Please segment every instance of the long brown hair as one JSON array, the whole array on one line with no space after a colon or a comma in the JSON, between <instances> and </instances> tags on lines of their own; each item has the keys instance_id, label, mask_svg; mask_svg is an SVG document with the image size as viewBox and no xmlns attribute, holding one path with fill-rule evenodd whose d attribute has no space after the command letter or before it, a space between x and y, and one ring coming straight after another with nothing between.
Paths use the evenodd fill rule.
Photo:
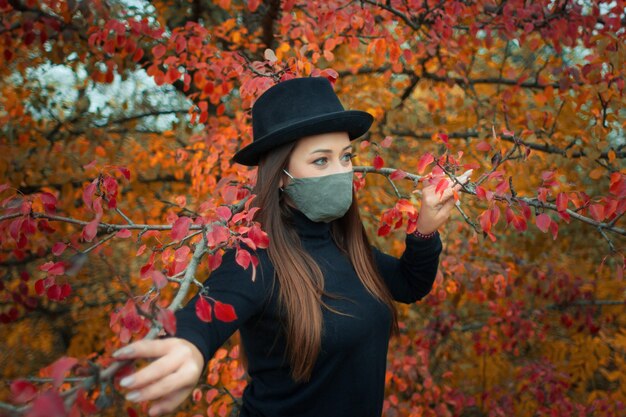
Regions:
<instances>
[{"instance_id":1,"label":"long brown hair","mask_svg":"<svg viewBox=\"0 0 626 417\"><path fill-rule=\"evenodd\" d=\"M271 151L264 155L259 162L256 183L252 192L257 195L252 204L261 208L257 213L256 218L269 236L270 243L267 251L275 270L279 288L279 304L282 315L285 319L283 326L286 338L286 351L292 370L292 378L298 382L308 381L321 348L322 326L322 308L327 308L335 313L342 314L332 309L323 301L322 296L337 298L324 291L324 277L318 264L303 248L298 235L290 220L290 214L283 195L279 190L282 169L287 167L295 142L291 142ZM391 294L381 278L375 264L370 244L360 217L356 197L353 190L353 202L346 214L341 218L332 222L331 227L332 238L340 249L347 254L360 280L369 293L388 306L392 316L392 334L398 334L397 314Z\"/></svg>"}]
</instances>

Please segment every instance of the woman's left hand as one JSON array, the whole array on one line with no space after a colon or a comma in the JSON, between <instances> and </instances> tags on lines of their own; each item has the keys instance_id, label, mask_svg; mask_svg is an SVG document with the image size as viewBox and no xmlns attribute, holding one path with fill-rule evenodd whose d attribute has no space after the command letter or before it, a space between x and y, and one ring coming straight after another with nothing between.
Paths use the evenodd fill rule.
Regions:
<instances>
[{"instance_id":1,"label":"woman's left hand","mask_svg":"<svg viewBox=\"0 0 626 417\"><path fill-rule=\"evenodd\" d=\"M421 208L418 216L417 227L417 231L423 234L428 234L438 229L448 219L455 204L454 193L459 191L468 180L472 172L472 168L456 178L460 183L454 183L448 179L449 183L445 190L441 193L436 191L436 186L443 177L440 176L428 178L424 178L424 184L422 190Z\"/></svg>"}]
</instances>

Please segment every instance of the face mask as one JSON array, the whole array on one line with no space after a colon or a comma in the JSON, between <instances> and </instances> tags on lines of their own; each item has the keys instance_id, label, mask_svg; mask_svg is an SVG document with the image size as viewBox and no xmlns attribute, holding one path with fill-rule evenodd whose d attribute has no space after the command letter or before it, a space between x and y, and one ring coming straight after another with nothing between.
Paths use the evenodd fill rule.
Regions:
<instances>
[{"instance_id":1,"label":"face mask","mask_svg":"<svg viewBox=\"0 0 626 417\"><path fill-rule=\"evenodd\" d=\"M290 183L284 188L284 192L292 199L296 206L306 217L315 222L329 222L343 216L348 210L352 203L353 171L349 171L344 173L334 174L318 177L295 178L285 170L283 170L291 179Z\"/></svg>"}]
</instances>

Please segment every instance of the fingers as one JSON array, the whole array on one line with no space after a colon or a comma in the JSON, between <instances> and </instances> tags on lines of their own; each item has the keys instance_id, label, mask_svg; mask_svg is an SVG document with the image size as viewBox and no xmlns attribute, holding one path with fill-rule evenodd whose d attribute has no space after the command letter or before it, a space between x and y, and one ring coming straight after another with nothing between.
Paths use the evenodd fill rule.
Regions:
<instances>
[{"instance_id":1,"label":"fingers","mask_svg":"<svg viewBox=\"0 0 626 417\"><path fill-rule=\"evenodd\" d=\"M157 339L155 340L141 340L130 344L114 352L112 356L116 359L120 360L138 358L151 358L160 357L166 354L174 343L174 339Z\"/></svg>"},{"instance_id":2,"label":"fingers","mask_svg":"<svg viewBox=\"0 0 626 417\"><path fill-rule=\"evenodd\" d=\"M120 385L126 388L133 389L141 388L165 377L180 368L182 364L182 357L175 353L169 353L135 373L124 378L120 381Z\"/></svg>"},{"instance_id":3,"label":"fingers","mask_svg":"<svg viewBox=\"0 0 626 417\"><path fill-rule=\"evenodd\" d=\"M454 193L459 191L468 181L473 169L469 169L459 176L455 178L459 183L451 182L441 195L439 202L439 204L443 204L453 197Z\"/></svg>"},{"instance_id":4,"label":"fingers","mask_svg":"<svg viewBox=\"0 0 626 417\"><path fill-rule=\"evenodd\" d=\"M171 412L186 399L193 387L184 387L165 396L160 399L159 401L155 402L149 410L149 415L152 417Z\"/></svg>"},{"instance_id":5,"label":"fingers","mask_svg":"<svg viewBox=\"0 0 626 417\"><path fill-rule=\"evenodd\" d=\"M158 399L166 396L173 392L177 391L184 388L189 388L192 384L185 372L173 372L157 381L138 390L133 391L128 394L126 398L129 400L136 402L148 401Z\"/></svg>"}]
</instances>

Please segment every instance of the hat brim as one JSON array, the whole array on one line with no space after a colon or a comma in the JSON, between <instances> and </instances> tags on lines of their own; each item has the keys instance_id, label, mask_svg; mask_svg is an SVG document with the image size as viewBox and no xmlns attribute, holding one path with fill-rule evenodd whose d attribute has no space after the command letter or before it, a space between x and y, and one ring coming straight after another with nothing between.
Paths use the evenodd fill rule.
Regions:
<instances>
[{"instance_id":1,"label":"hat brim","mask_svg":"<svg viewBox=\"0 0 626 417\"><path fill-rule=\"evenodd\" d=\"M365 134L370 128L373 121L373 116L368 112L357 110L347 110L333 113L329 113L303 120L276 130L256 140L247 146L241 149L233 156L232 160L240 164L248 166L253 166L257 165L261 156L272 149L307 136L345 130L348 134L351 141Z\"/></svg>"}]
</instances>

